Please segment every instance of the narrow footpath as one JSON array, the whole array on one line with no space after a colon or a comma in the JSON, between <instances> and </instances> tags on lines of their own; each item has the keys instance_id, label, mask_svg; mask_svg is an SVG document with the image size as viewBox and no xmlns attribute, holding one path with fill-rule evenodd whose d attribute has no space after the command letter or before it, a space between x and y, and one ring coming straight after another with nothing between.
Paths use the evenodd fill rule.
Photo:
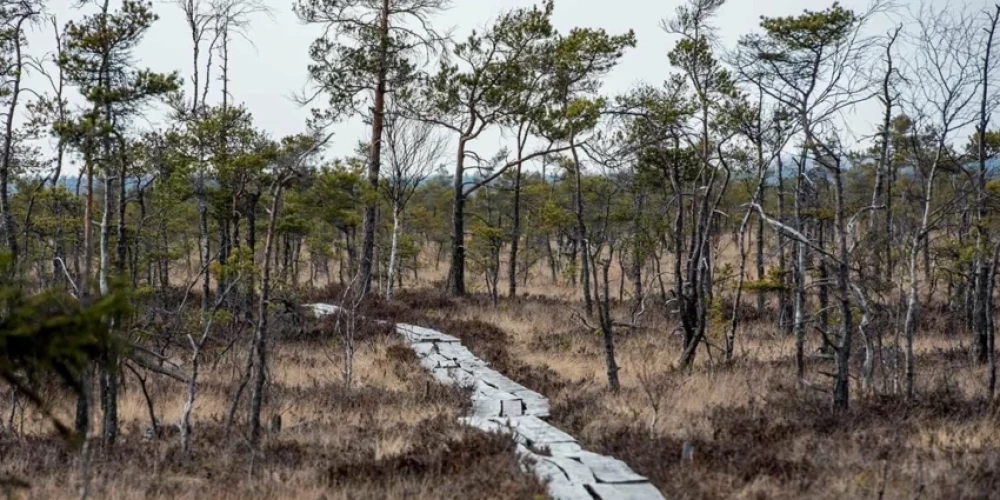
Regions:
<instances>
[{"instance_id":1,"label":"narrow footpath","mask_svg":"<svg viewBox=\"0 0 1000 500\"><path fill-rule=\"evenodd\" d=\"M546 397L511 380L493 369L462 345L456 337L430 329L412 325L397 324L395 328L419 357L421 364L442 384L472 388L472 414L462 419L465 423L485 431L509 434L516 440L518 453L528 458L534 473L547 483L551 497L557 500L660 500L665 498L646 478L636 473L620 460L584 450L573 437L546 422L549 416L549 403ZM326 304L313 304L309 306L317 316L335 314L339 308Z\"/></svg>"}]
</instances>

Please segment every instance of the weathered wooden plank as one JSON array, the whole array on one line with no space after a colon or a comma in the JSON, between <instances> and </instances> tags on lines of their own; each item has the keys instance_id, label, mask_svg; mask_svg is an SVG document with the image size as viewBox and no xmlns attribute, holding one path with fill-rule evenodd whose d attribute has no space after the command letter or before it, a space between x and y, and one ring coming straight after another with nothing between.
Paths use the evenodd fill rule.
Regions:
<instances>
[{"instance_id":1,"label":"weathered wooden plank","mask_svg":"<svg viewBox=\"0 0 1000 500\"><path fill-rule=\"evenodd\" d=\"M590 452L584 451L579 454L577 458L585 465L589 467L599 482L606 483L626 483L645 482L646 478L634 472L623 461L610 457Z\"/></svg>"},{"instance_id":2,"label":"weathered wooden plank","mask_svg":"<svg viewBox=\"0 0 1000 500\"><path fill-rule=\"evenodd\" d=\"M517 391L512 394L523 400L525 405L525 413L529 415L533 415L543 419L550 417L550 407L548 399L536 392L528 390L529 391Z\"/></svg>"},{"instance_id":3,"label":"weathered wooden plank","mask_svg":"<svg viewBox=\"0 0 1000 500\"><path fill-rule=\"evenodd\" d=\"M413 325L397 324L397 331L412 342L424 342L428 341L439 342L459 342L458 338L431 329Z\"/></svg>"},{"instance_id":4,"label":"weathered wooden plank","mask_svg":"<svg viewBox=\"0 0 1000 500\"><path fill-rule=\"evenodd\" d=\"M454 343L446 342L437 344L437 349L440 354L448 358L455 360L459 362L464 361L471 361L477 359L473 353L459 343Z\"/></svg>"},{"instance_id":5,"label":"weathered wooden plank","mask_svg":"<svg viewBox=\"0 0 1000 500\"><path fill-rule=\"evenodd\" d=\"M513 428L516 433L522 436L527 440L529 444L543 446L553 443L568 442L576 442L575 438L534 416L528 415L520 417L514 417L501 419L501 424L505 423Z\"/></svg>"},{"instance_id":6,"label":"weathered wooden plank","mask_svg":"<svg viewBox=\"0 0 1000 500\"><path fill-rule=\"evenodd\" d=\"M548 486L548 493L553 500L593 500L593 497L584 485L572 483L567 481L558 481L554 482L550 482Z\"/></svg>"},{"instance_id":7,"label":"weathered wooden plank","mask_svg":"<svg viewBox=\"0 0 1000 500\"><path fill-rule=\"evenodd\" d=\"M665 500L665 497L651 484L647 482L645 483L621 484L593 484L588 486L597 498L601 500Z\"/></svg>"},{"instance_id":8,"label":"weathered wooden plank","mask_svg":"<svg viewBox=\"0 0 1000 500\"><path fill-rule=\"evenodd\" d=\"M548 400L523 400L525 404L525 414L535 416L539 418L546 419L550 417L550 410Z\"/></svg>"},{"instance_id":9,"label":"weathered wooden plank","mask_svg":"<svg viewBox=\"0 0 1000 500\"><path fill-rule=\"evenodd\" d=\"M471 370L479 369L487 367L489 364L477 358L469 360L459 360L459 365L463 368Z\"/></svg>"},{"instance_id":10,"label":"weathered wooden plank","mask_svg":"<svg viewBox=\"0 0 1000 500\"><path fill-rule=\"evenodd\" d=\"M513 381L493 370L484 368L475 371L476 377L490 385L502 391L512 393L520 391L527 391L528 389Z\"/></svg>"},{"instance_id":11,"label":"weathered wooden plank","mask_svg":"<svg viewBox=\"0 0 1000 500\"><path fill-rule=\"evenodd\" d=\"M453 369L455 378L458 382L461 387L466 388L472 388L475 386L476 380L474 376L469 371L462 367L458 367Z\"/></svg>"},{"instance_id":12,"label":"weathered wooden plank","mask_svg":"<svg viewBox=\"0 0 1000 500\"><path fill-rule=\"evenodd\" d=\"M498 390L492 386L482 383L480 379L476 378L475 390L472 396L474 400L478 398L485 399L508 400L514 400L519 399L513 394Z\"/></svg>"},{"instance_id":13,"label":"weathered wooden plank","mask_svg":"<svg viewBox=\"0 0 1000 500\"><path fill-rule=\"evenodd\" d=\"M506 417L516 417L524 415L524 406L522 401L518 399L514 400L501 400L501 412L499 416Z\"/></svg>"},{"instance_id":14,"label":"weathered wooden plank","mask_svg":"<svg viewBox=\"0 0 1000 500\"><path fill-rule=\"evenodd\" d=\"M596 483L597 481L591 470L581 462L572 458L557 456L550 456L541 458L554 464L560 468L571 482L579 484L587 484Z\"/></svg>"},{"instance_id":15,"label":"weathered wooden plank","mask_svg":"<svg viewBox=\"0 0 1000 500\"><path fill-rule=\"evenodd\" d=\"M551 462L534 454L529 455L535 460L531 467L533 473L542 480L547 482L548 495L555 500L593 500L593 498L584 485L579 483L574 483L567 478L563 470Z\"/></svg>"},{"instance_id":16,"label":"weathered wooden plank","mask_svg":"<svg viewBox=\"0 0 1000 500\"><path fill-rule=\"evenodd\" d=\"M459 366L454 361L446 358L436 353L433 352L420 359L420 363L425 369L432 370L439 368L456 368Z\"/></svg>"},{"instance_id":17,"label":"weathered wooden plank","mask_svg":"<svg viewBox=\"0 0 1000 500\"><path fill-rule=\"evenodd\" d=\"M546 446L551 456L572 458L574 457L578 457L583 450L579 444L574 442L566 442L562 443L552 443Z\"/></svg>"},{"instance_id":18,"label":"weathered wooden plank","mask_svg":"<svg viewBox=\"0 0 1000 500\"><path fill-rule=\"evenodd\" d=\"M472 412L473 416L483 418L493 418L501 416L502 412L502 401L494 399L479 399L473 400L472 407Z\"/></svg>"}]
</instances>

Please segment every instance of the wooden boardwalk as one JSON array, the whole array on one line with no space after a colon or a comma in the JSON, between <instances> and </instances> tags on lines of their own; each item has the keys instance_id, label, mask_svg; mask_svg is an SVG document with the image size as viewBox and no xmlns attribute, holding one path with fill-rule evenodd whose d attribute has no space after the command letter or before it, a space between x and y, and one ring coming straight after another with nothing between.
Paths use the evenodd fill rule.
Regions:
<instances>
[{"instance_id":1,"label":"wooden boardwalk","mask_svg":"<svg viewBox=\"0 0 1000 500\"><path fill-rule=\"evenodd\" d=\"M665 498L646 478L634 472L623 461L584 450L572 436L549 424L546 420L550 414L548 398L511 380L493 369L462 345L456 337L430 329L412 325L396 324L396 330L419 357L421 365L440 383L472 388L472 414L462 418L465 423L485 431L509 434L517 443L518 452L536 475L547 483L550 496L557 500L660 500ZM337 313L338 307L325 304L313 304L308 306L319 316Z\"/></svg>"},{"instance_id":2,"label":"wooden boardwalk","mask_svg":"<svg viewBox=\"0 0 1000 500\"><path fill-rule=\"evenodd\" d=\"M634 472L623 461L583 450L574 437L545 422L550 414L548 398L513 381L491 368L467 349L453 336L418 326L399 324L395 328L419 356L422 364L441 383L472 388L472 414L462 419L468 424L486 431L508 433L518 442L518 453L528 458L534 473L547 482L550 495L557 500L605 500L620 499L654 500L665 498L646 478Z\"/></svg>"}]
</instances>

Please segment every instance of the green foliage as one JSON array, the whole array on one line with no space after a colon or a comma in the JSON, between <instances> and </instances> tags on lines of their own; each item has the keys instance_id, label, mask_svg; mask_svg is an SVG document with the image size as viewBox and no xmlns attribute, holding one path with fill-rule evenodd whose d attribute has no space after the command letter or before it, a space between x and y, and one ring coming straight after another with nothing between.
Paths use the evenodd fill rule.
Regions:
<instances>
[{"instance_id":1,"label":"green foliage","mask_svg":"<svg viewBox=\"0 0 1000 500\"><path fill-rule=\"evenodd\" d=\"M857 16L850 10L843 8L839 3L835 2L829 7L821 11L811 11L807 9L801 14L797 16L775 17L771 18L762 17L761 26L776 42L789 51L817 51L831 44L836 43L846 38L857 21ZM773 54L776 59L789 56L787 52L783 54Z\"/></svg>"},{"instance_id":2,"label":"green foliage","mask_svg":"<svg viewBox=\"0 0 1000 500\"><path fill-rule=\"evenodd\" d=\"M124 125L151 99L169 94L179 88L180 80L177 74L159 74L146 69L131 68L132 53L157 18L151 11L151 4L134 0L125 0L117 12L102 11L68 23L65 29L65 44L59 63L68 81L78 86L81 93L91 107L76 119L56 122L55 130L63 139L87 149L94 148L98 139L118 141Z\"/></svg>"},{"instance_id":3,"label":"green foliage","mask_svg":"<svg viewBox=\"0 0 1000 500\"><path fill-rule=\"evenodd\" d=\"M317 90L327 96L326 109L314 109L314 119L318 122L339 121L354 115L369 116L378 82L385 81L385 91L390 94L404 94L418 78L418 68L424 51L434 51L440 42L441 36L430 27L429 18L444 9L447 4L444 0L388 0L388 12L383 12L382 3L363 0L300 0L294 6L294 11L302 22L321 25L325 28L322 35L313 42L308 52L312 62L308 67L310 77Z\"/></svg>"},{"instance_id":4,"label":"green foliage","mask_svg":"<svg viewBox=\"0 0 1000 500\"><path fill-rule=\"evenodd\" d=\"M51 419L61 433L69 438L70 430L51 413L48 403L41 395L41 388L49 381L55 379L75 390L79 389L82 370L86 365L99 359L108 349L119 349L118 340L110 335L108 325L110 318L124 314L128 311L127 295L120 290L85 305L64 291L52 290L35 293L26 293L23 283L8 283L0 287L0 379L17 389ZM10 257L0 255L0 275L9 276Z\"/></svg>"},{"instance_id":5,"label":"green foliage","mask_svg":"<svg viewBox=\"0 0 1000 500\"><path fill-rule=\"evenodd\" d=\"M785 289L784 279L782 270L776 267L767 268L767 273L764 279L750 281L746 281L743 286L744 290L752 292L777 292Z\"/></svg>"}]
</instances>

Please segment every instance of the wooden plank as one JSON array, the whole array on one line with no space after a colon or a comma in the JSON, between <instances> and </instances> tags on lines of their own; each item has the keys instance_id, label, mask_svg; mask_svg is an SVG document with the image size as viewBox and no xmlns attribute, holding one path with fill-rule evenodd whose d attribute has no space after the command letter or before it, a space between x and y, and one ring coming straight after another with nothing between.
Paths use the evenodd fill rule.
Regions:
<instances>
[{"instance_id":1,"label":"wooden plank","mask_svg":"<svg viewBox=\"0 0 1000 500\"><path fill-rule=\"evenodd\" d=\"M550 456L541 458L552 463L560 468L571 482L579 484L587 484L596 483L597 481L591 470L579 461L572 458L555 456Z\"/></svg>"},{"instance_id":2,"label":"wooden plank","mask_svg":"<svg viewBox=\"0 0 1000 500\"><path fill-rule=\"evenodd\" d=\"M397 324L397 331L403 335L412 342L425 342L429 341L438 342L459 342L458 338L431 329L413 325L401 324Z\"/></svg>"},{"instance_id":3,"label":"wooden plank","mask_svg":"<svg viewBox=\"0 0 1000 500\"><path fill-rule=\"evenodd\" d=\"M501 411L499 416L506 417L515 417L524 415L524 406L521 400L501 400Z\"/></svg>"},{"instance_id":4,"label":"wooden plank","mask_svg":"<svg viewBox=\"0 0 1000 500\"><path fill-rule=\"evenodd\" d=\"M440 354L448 358L458 361L470 361L478 359L473 353L459 343L448 343L446 342L437 344L437 349Z\"/></svg>"},{"instance_id":5,"label":"wooden plank","mask_svg":"<svg viewBox=\"0 0 1000 500\"><path fill-rule=\"evenodd\" d=\"M553 500L593 500L593 497L584 485L572 483L567 481L558 481L554 482L550 482L548 486L548 493Z\"/></svg>"},{"instance_id":6,"label":"wooden plank","mask_svg":"<svg viewBox=\"0 0 1000 500\"><path fill-rule=\"evenodd\" d=\"M544 419L550 417L550 407L548 399L533 391L518 391L512 394L525 402L525 413L529 415L533 415Z\"/></svg>"},{"instance_id":7,"label":"wooden plank","mask_svg":"<svg viewBox=\"0 0 1000 500\"><path fill-rule=\"evenodd\" d=\"M579 444L574 442L570 443L552 443L546 446L551 456L558 457L567 457L569 458L578 457L583 450Z\"/></svg>"},{"instance_id":8,"label":"wooden plank","mask_svg":"<svg viewBox=\"0 0 1000 500\"><path fill-rule=\"evenodd\" d=\"M475 372L476 377L490 385L502 391L512 393L520 391L527 391L528 389L493 370L489 369L480 369Z\"/></svg>"},{"instance_id":9,"label":"wooden plank","mask_svg":"<svg viewBox=\"0 0 1000 500\"><path fill-rule=\"evenodd\" d=\"M473 370L479 368L483 368L488 366L488 363L477 358L469 360L459 360L459 365L463 368Z\"/></svg>"},{"instance_id":10,"label":"wooden plank","mask_svg":"<svg viewBox=\"0 0 1000 500\"><path fill-rule=\"evenodd\" d=\"M597 498L601 500L665 500L665 497L651 483L637 483L633 484L593 484L588 486Z\"/></svg>"},{"instance_id":11,"label":"wooden plank","mask_svg":"<svg viewBox=\"0 0 1000 500\"><path fill-rule=\"evenodd\" d=\"M432 370L439 368L457 367L457 363L444 357L439 354L433 352L420 359L420 363L425 369Z\"/></svg>"},{"instance_id":12,"label":"wooden plank","mask_svg":"<svg viewBox=\"0 0 1000 500\"><path fill-rule=\"evenodd\" d=\"M527 416L507 418L501 419L501 424L506 423L512 427L516 433L524 437L530 445L541 446L553 443L568 442L576 442L575 438L556 428L534 416L527 415Z\"/></svg>"},{"instance_id":13,"label":"wooden plank","mask_svg":"<svg viewBox=\"0 0 1000 500\"><path fill-rule=\"evenodd\" d=\"M483 418L492 418L501 416L502 410L502 401L494 399L479 399L472 402L472 412L473 416Z\"/></svg>"},{"instance_id":14,"label":"wooden plank","mask_svg":"<svg viewBox=\"0 0 1000 500\"><path fill-rule=\"evenodd\" d=\"M617 459L585 451L579 454L578 459L585 465L589 467L599 482L606 483L626 483L645 482L646 478L634 472L623 462Z\"/></svg>"},{"instance_id":15,"label":"wooden plank","mask_svg":"<svg viewBox=\"0 0 1000 500\"><path fill-rule=\"evenodd\" d=\"M450 369L452 376L461 387L466 388L473 388L476 380L471 373L460 367Z\"/></svg>"},{"instance_id":16,"label":"wooden plank","mask_svg":"<svg viewBox=\"0 0 1000 500\"><path fill-rule=\"evenodd\" d=\"M518 398L512 394L499 390L489 385L483 384L480 379L476 379L475 391L472 395L473 399L485 399L508 400L517 400Z\"/></svg>"},{"instance_id":17,"label":"wooden plank","mask_svg":"<svg viewBox=\"0 0 1000 500\"><path fill-rule=\"evenodd\" d=\"M531 454L535 462L532 466L532 471L538 477L547 483L547 489L550 497L555 500L592 500L594 499L583 484L575 483L571 482L565 475L562 469L551 462L537 455Z\"/></svg>"},{"instance_id":18,"label":"wooden plank","mask_svg":"<svg viewBox=\"0 0 1000 500\"><path fill-rule=\"evenodd\" d=\"M525 404L525 414L535 416L539 418L546 419L550 417L550 410L548 400L523 400Z\"/></svg>"}]
</instances>

